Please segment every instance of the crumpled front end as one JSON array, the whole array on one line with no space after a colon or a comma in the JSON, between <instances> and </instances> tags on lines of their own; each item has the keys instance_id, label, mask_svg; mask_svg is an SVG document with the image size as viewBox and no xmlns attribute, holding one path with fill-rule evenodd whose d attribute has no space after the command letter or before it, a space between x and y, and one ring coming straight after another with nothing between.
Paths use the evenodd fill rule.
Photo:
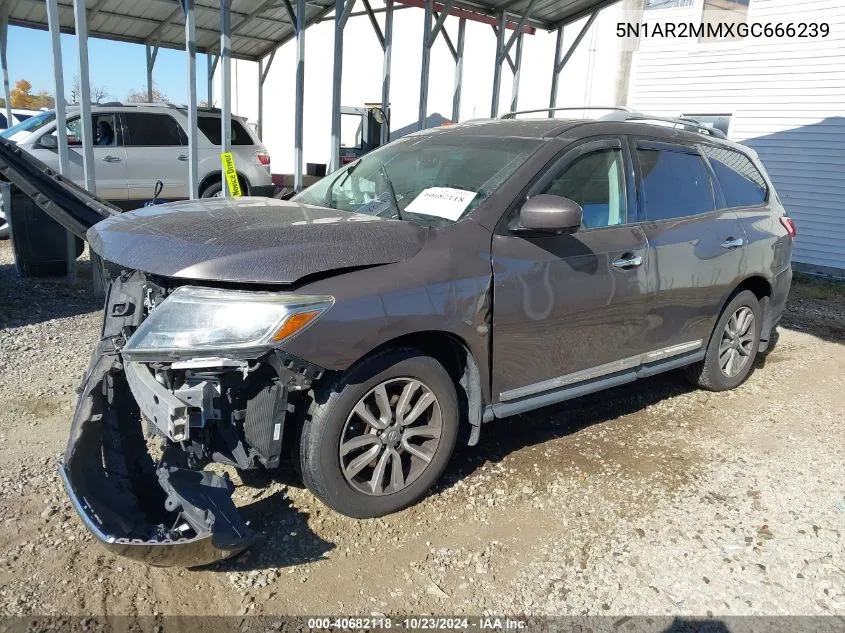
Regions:
<instances>
[{"instance_id":1,"label":"crumpled front end","mask_svg":"<svg viewBox=\"0 0 845 633\"><path fill-rule=\"evenodd\" d=\"M196 567L233 556L252 545L258 536L243 521L231 498L234 488L226 473L204 469L215 462L245 470L278 466L289 391L305 389L318 370L303 362L294 363L274 351L255 359L128 360L121 350L141 322L168 291L141 273L124 273L110 286L102 335L82 385L65 456L59 468L66 491L87 528L112 552L153 565Z\"/></svg>"}]
</instances>

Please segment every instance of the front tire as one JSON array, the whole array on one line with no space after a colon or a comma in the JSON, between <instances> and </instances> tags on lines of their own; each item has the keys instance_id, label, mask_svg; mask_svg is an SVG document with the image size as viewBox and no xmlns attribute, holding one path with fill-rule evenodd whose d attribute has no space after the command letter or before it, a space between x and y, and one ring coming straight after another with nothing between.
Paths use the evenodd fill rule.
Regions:
<instances>
[{"instance_id":1,"label":"front tire","mask_svg":"<svg viewBox=\"0 0 845 633\"><path fill-rule=\"evenodd\" d=\"M339 377L315 399L304 424L300 445L302 474L305 485L329 507L347 516L358 518L370 518L395 512L421 499L443 472L453 451L458 431L458 402L454 384L443 366L435 359L411 348L398 348L383 351L364 360Z\"/></svg>"},{"instance_id":2,"label":"front tire","mask_svg":"<svg viewBox=\"0 0 845 633\"><path fill-rule=\"evenodd\" d=\"M734 389L745 381L753 369L759 347L762 319L762 312L758 299L751 291L743 290L733 296L724 309L715 327L707 348L705 359L686 368L686 376L691 383L701 388L716 392Z\"/></svg>"}]
</instances>

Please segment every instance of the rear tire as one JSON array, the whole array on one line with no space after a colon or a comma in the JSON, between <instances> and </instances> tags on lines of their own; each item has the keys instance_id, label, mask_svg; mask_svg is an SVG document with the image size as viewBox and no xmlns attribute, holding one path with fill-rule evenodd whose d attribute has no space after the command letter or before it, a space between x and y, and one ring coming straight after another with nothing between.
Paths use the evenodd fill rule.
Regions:
<instances>
[{"instance_id":1,"label":"rear tire","mask_svg":"<svg viewBox=\"0 0 845 633\"><path fill-rule=\"evenodd\" d=\"M304 484L329 507L350 517L367 518L385 515L402 509L421 499L443 472L453 451L457 436L459 415L458 401L454 384L443 366L435 359L411 348L393 348L371 356L336 378L313 402L303 427L300 445L301 470Z\"/></svg>"},{"instance_id":2,"label":"rear tire","mask_svg":"<svg viewBox=\"0 0 845 633\"><path fill-rule=\"evenodd\" d=\"M759 346L762 317L762 312L757 298L750 290L742 290L734 295L728 302L716 324L708 344L704 360L689 366L685 370L686 377L694 385L704 389L717 392L734 389L743 383L748 377L753 369Z\"/></svg>"},{"instance_id":3,"label":"rear tire","mask_svg":"<svg viewBox=\"0 0 845 633\"><path fill-rule=\"evenodd\" d=\"M200 194L200 198L207 198L220 197L222 194L222 182L218 181L219 182L213 182L206 186Z\"/></svg>"}]
</instances>

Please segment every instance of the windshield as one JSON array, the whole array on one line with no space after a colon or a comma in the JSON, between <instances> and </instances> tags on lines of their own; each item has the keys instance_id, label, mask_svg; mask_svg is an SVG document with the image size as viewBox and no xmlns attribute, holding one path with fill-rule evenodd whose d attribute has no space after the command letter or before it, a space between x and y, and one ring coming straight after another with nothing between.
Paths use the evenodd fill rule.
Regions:
<instances>
[{"instance_id":1,"label":"windshield","mask_svg":"<svg viewBox=\"0 0 845 633\"><path fill-rule=\"evenodd\" d=\"M55 115L53 111L46 111L27 118L21 122L7 129L0 133L0 137L6 138L10 138L14 135L21 132L33 133L53 120Z\"/></svg>"},{"instance_id":2,"label":"windshield","mask_svg":"<svg viewBox=\"0 0 845 633\"><path fill-rule=\"evenodd\" d=\"M433 134L406 138L373 151L342 169L334 172L293 198L297 202L377 216L403 219L430 226L450 224L468 215L493 193L538 147L539 141L532 139L469 137Z\"/></svg>"}]
</instances>

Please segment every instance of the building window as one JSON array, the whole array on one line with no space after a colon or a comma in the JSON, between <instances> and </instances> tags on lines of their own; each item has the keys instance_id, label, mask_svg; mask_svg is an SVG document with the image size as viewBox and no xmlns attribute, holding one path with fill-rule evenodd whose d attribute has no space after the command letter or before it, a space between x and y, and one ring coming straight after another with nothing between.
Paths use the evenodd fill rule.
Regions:
<instances>
[{"instance_id":1,"label":"building window","mask_svg":"<svg viewBox=\"0 0 845 633\"><path fill-rule=\"evenodd\" d=\"M728 114L684 114L681 116L694 119L698 122L711 128L722 131L727 136L728 134L732 115Z\"/></svg>"},{"instance_id":2,"label":"building window","mask_svg":"<svg viewBox=\"0 0 845 633\"><path fill-rule=\"evenodd\" d=\"M692 7L695 0L645 0L644 7L646 9L660 9L675 8Z\"/></svg>"},{"instance_id":3,"label":"building window","mask_svg":"<svg viewBox=\"0 0 845 633\"><path fill-rule=\"evenodd\" d=\"M736 30L736 26L747 23L750 0L704 0L702 22L705 29L704 35L699 41L708 41L741 39ZM729 28L733 24L733 29Z\"/></svg>"}]
</instances>

